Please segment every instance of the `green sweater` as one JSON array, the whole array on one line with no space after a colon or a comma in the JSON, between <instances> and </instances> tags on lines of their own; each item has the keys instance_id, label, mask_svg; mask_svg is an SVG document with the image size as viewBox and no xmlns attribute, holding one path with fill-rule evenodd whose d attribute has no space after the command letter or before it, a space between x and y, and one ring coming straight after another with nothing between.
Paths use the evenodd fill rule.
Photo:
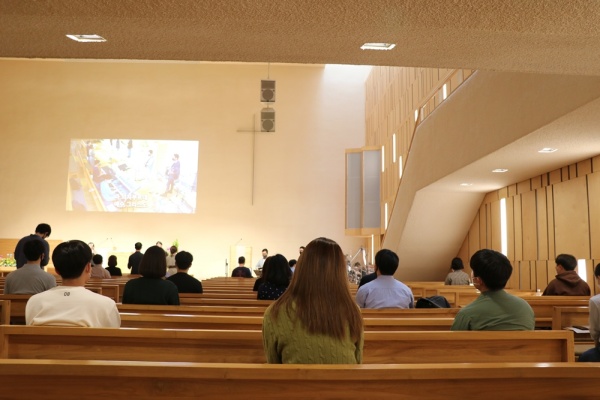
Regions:
<instances>
[{"instance_id":1,"label":"green sweater","mask_svg":"<svg viewBox=\"0 0 600 400\"><path fill-rule=\"evenodd\" d=\"M452 325L451 330L487 330L500 331L533 330L535 326L535 319L533 310L525 300L510 294L503 290L484 292L475 300L463 308L458 312Z\"/></svg>"},{"instance_id":2,"label":"green sweater","mask_svg":"<svg viewBox=\"0 0 600 400\"><path fill-rule=\"evenodd\" d=\"M262 332L264 349L268 363L293 364L360 364L362 360L363 342L364 338L362 334L357 344L352 341L349 335L343 340L320 334L309 334L299 321L294 322L284 310L280 310L276 321L271 316L271 305L264 313Z\"/></svg>"}]
</instances>

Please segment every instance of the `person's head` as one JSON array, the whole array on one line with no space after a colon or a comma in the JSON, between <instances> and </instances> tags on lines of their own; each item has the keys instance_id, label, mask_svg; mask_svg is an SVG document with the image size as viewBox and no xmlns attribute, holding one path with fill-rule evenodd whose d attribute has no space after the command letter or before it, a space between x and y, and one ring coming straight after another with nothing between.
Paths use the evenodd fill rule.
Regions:
<instances>
[{"instance_id":1,"label":"person's head","mask_svg":"<svg viewBox=\"0 0 600 400\"><path fill-rule=\"evenodd\" d=\"M290 268L294 267L297 263L297 260L293 259L290 259L289 262L289 266Z\"/></svg>"},{"instance_id":2,"label":"person's head","mask_svg":"<svg viewBox=\"0 0 600 400\"><path fill-rule=\"evenodd\" d=\"M269 262L269 266L264 279L265 282L269 282L277 286L288 286L292 275L287 259L281 254L276 254L276 255L268 257L265 263Z\"/></svg>"},{"instance_id":3,"label":"person's head","mask_svg":"<svg viewBox=\"0 0 600 400\"><path fill-rule=\"evenodd\" d=\"M142 248L142 243L140 242L136 242L134 246L135 246L135 250L138 251L140 251Z\"/></svg>"},{"instance_id":4,"label":"person's head","mask_svg":"<svg viewBox=\"0 0 600 400\"><path fill-rule=\"evenodd\" d=\"M299 254L302 254L305 248L304 246L300 246L299 249Z\"/></svg>"},{"instance_id":5,"label":"person's head","mask_svg":"<svg viewBox=\"0 0 600 400\"><path fill-rule=\"evenodd\" d=\"M238 264L240 265L244 265L246 261L245 257L244 256L240 256L239 258L238 256Z\"/></svg>"},{"instance_id":6,"label":"person's head","mask_svg":"<svg viewBox=\"0 0 600 400\"><path fill-rule=\"evenodd\" d=\"M268 249L264 248L263 250L262 248L262 253L263 259L266 259L268 256Z\"/></svg>"},{"instance_id":7,"label":"person's head","mask_svg":"<svg viewBox=\"0 0 600 400\"><path fill-rule=\"evenodd\" d=\"M162 248L163 246L162 242L161 241L157 241L156 243L156 247L157 246Z\"/></svg>"},{"instance_id":8,"label":"person's head","mask_svg":"<svg viewBox=\"0 0 600 400\"><path fill-rule=\"evenodd\" d=\"M362 319L361 314L349 290L346 267L346 259L339 245L333 240L321 237L313 240L306 247L302 255L298 260L297 267L287 290L272 306L273 317L276 318L281 309L291 312L295 303L295 313L298 319L309 333L321 334L340 339L345 337L348 329L353 340L358 341L362 332Z\"/></svg>"},{"instance_id":9,"label":"person's head","mask_svg":"<svg viewBox=\"0 0 600 400\"><path fill-rule=\"evenodd\" d=\"M600 285L600 263L598 263L595 267L594 271L594 275L596 278L598 285Z\"/></svg>"},{"instance_id":10,"label":"person's head","mask_svg":"<svg viewBox=\"0 0 600 400\"><path fill-rule=\"evenodd\" d=\"M41 224L38 224L35 230L35 233L39 235L40 237L45 238L49 237L51 233L51 228L49 224L43 223L39 223Z\"/></svg>"},{"instance_id":11,"label":"person's head","mask_svg":"<svg viewBox=\"0 0 600 400\"><path fill-rule=\"evenodd\" d=\"M176 246L172 245L174 246L171 246L169 250L171 255L175 254L176 252L177 254L177 250L178 250Z\"/></svg>"},{"instance_id":12,"label":"person's head","mask_svg":"<svg viewBox=\"0 0 600 400\"><path fill-rule=\"evenodd\" d=\"M175 161L177 161L179 158L179 154L175 153L173 156L172 160Z\"/></svg>"},{"instance_id":13,"label":"person's head","mask_svg":"<svg viewBox=\"0 0 600 400\"><path fill-rule=\"evenodd\" d=\"M110 255L107 261L108 268L109 267L113 267L113 268L117 266L117 257L114 255Z\"/></svg>"},{"instance_id":14,"label":"person's head","mask_svg":"<svg viewBox=\"0 0 600 400\"><path fill-rule=\"evenodd\" d=\"M93 242L89 242L88 244L90 247L93 253L95 250L95 246Z\"/></svg>"},{"instance_id":15,"label":"person's head","mask_svg":"<svg viewBox=\"0 0 600 400\"><path fill-rule=\"evenodd\" d=\"M41 241L36 239L37 240L30 240L26 242L23 248L24 254L28 262L35 262L44 259L48 256L44 254L45 248Z\"/></svg>"},{"instance_id":16,"label":"person's head","mask_svg":"<svg viewBox=\"0 0 600 400\"><path fill-rule=\"evenodd\" d=\"M451 269L455 271L461 270L465 268L464 267L463 262L461 258L456 257L452 259L451 264Z\"/></svg>"},{"instance_id":17,"label":"person's head","mask_svg":"<svg viewBox=\"0 0 600 400\"><path fill-rule=\"evenodd\" d=\"M94 265L101 265L103 263L103 259L102 255L98 254L94 254L96 255L93 255L92 261Z\"/></svg>"},{"instance_id":18,"label":"person's head","mask_svg":"<svg viewBox=\"0 0 600 400\"><path fill-rule=\"evenodd\" d=\"M398 267L399 263L399 259L396 253L390 250L386 249L382 249L376 253L375 260L375 264L376 268L380 275L393 275L396 271Z\"/></svg>"},{"instance_id":19,"label":"person's head","mask_svg":"<svg viewBox=\"0 0 600 400\"><path fill-rule=\"evenodd\" d=\"M79 278L85 271L90 273L91 269L92 252L89 246L84 242L80 240L73 240L61 243L54 249L52 256L52 261L56 271L63 279L72 279Z\"/></svg>"},{"instance_id":20,"label":"person's head","mask_svg":"<svg viewBox=\"0 0 600 400\"><path fill-rule=\"evenodd\" d=\"M166 274L167 268L164 250L157 246L152 246L147 249L142 258L139 265L139 273L143 276L149 278L163 278Z\"/></svg>"},{"instance_id":21,"label":"person's head","mask_svg":"<svg viewBox=\"0 0 600 400\"><path fill-rule=\"evenodd\" d=\"M567 254L560 254L556 257L555 261L557 269L558 271L561 267L564 271L573 271L577 266L577 260L573 255ZM559 272L563 272L563 271L559 271Z\"/></svg>"},{"instance_id":22,"label":"person's head","mask_svg":"<svg viewBox=\"0 0 600 400\"><path fill-rule=\"evenodd\" d=\"M493 291L503 289L508 281L512 273L512 265L506 256L499 252L489 249L483 249L474 253L470 260L470 266L472 270L473 282L474 286L478 289L488 289Z\"/></svg>"},{"instance_id":23,"label":"person's head","mask_svg":"<svg viewBox=\"0 0 600 400\"><path fill-rule=\"evenodd\" d=\"M189 269L193 261L193 257L191 253L184 251L180 251L182 252L177 253L175 257L175 263L178 269L185 270Z\"/></svg>"}]
</instances>

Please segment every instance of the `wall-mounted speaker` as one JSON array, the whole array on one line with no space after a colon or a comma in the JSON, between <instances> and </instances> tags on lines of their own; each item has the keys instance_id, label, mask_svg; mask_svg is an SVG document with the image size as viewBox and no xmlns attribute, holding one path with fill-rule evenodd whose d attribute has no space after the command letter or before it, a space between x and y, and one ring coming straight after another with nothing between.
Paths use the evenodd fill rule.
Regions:
<instances>
[{"instance_id":1,"label":"wall-mounted speaker","mask_svg":"<svg viewBox=\"0 0 600 400\"><path fill-rule=\"evenodd\" d=\"M274 80L261 80L261 86L260 101L263 102L275 102L275 93L276 81Z\"/></svg>"},{"instance_id":2,"label":"wall-mounted speaker","mask_svg":"<svg viewBox=\"0 0 600 400\"><path fill-rule=\"evenodd\" d=\"M275 130L275 110L272 108L263 108L261 111L261 132L274 132Z\"/></svg>"}]
</instances>

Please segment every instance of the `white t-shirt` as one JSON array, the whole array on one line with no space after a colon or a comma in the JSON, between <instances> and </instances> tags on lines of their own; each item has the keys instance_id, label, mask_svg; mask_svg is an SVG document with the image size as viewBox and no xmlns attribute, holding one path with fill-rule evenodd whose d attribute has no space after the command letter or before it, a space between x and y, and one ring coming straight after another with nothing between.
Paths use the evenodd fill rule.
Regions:
<instances>
[{"instance_id":1,"label":"white t-shirt","mask_svg":"<svg viewBox=\"0 0 600 400\"><path fill-rule=\"evenodd\" d=\"M64 326L105 327L120 327L121 319L115 302L108 297L90 291L83 287L63 286L57 286L44 292L31 296L26 305L26 325Z\"/></svg>"}]
</instances>

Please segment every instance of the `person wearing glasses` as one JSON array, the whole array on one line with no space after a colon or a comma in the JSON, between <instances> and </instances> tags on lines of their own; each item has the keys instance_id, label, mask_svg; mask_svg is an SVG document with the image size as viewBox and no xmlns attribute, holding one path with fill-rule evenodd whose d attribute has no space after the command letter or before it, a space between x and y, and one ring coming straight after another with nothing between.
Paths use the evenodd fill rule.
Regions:
<instances>
[{"instance_id":1,"label":"person wearing glasses","mask_svg":"<svg viewBox=\"0 0 600 400\"><path fill-rule=\"evenodd\" d=\"M50 250L48 242L45 239L49 237L51 233L51 226L45 223L41 223L37 225L34 233L20 239L15 248L14 255L17 264L17 268L20 268L28 262L27 258L24 252L24 246L28 241L35 240L39 241L43 244L45 257L41 261L40 267L43 269L48 263L50 258Z\"/></svg>"},{"instance_id":2,"label":"person wearing glasses","mask_svg":"<svg viewBox=\"0 0 600 400\"><path fill-rule=\"evenodd\" d=\"M472 270L472 280L474 285L481 293L479 297L458 312L450 330L489 330L496 331L533 330L535 326L534 312L528 303L524 300L508 293L504 289L512 273L512 267L507 257L501 253L488 249L482 249L473 254L470 260L470 266Z\"/></svg>"}]
</instances>

